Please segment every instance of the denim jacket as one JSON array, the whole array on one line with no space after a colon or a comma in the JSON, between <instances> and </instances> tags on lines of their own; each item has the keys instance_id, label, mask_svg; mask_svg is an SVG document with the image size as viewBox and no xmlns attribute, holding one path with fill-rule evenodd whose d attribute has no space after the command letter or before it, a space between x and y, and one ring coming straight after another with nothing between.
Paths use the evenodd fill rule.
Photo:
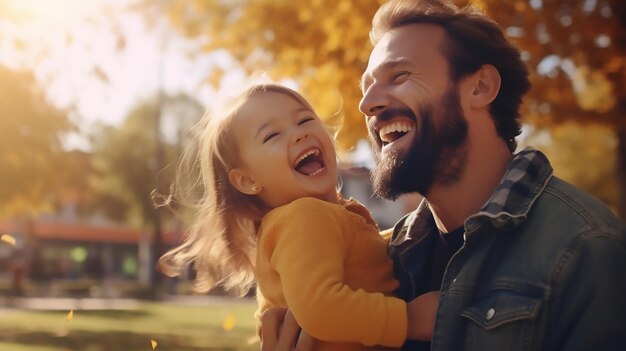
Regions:
<instances>
[{"instance_id":1,"label":"denim jacket","mask_svg":"<svg viewBox=\"0 0 626 351\"><path fill-rule=\"evenodd\" d=\"M513 158L500 184L479 212L465 220L464 244L448 263L441 286L440 304L430 350L626 350L626 226L601 202L552 175L552 169L545 155L533 149L525 149ZM389 253L395 264L395 272L401 284L397 294L408 301L425 292L420 281L431 240L438 234L428 203L424 201L417 209L398 222L390 242Z\"/></svg>"}]
</instances>

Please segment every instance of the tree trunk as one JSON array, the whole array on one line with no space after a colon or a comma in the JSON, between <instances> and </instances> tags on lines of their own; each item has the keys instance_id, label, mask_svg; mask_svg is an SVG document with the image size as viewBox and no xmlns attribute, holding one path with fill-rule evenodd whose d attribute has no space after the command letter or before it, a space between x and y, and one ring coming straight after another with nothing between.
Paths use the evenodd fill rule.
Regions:
<instances>
[{"instance_id":1,"label":"tree trunk","mask_svg":"<svg viewBox=\"0 0 626 351\"><path fill-rule=\"evenodd\" d=\"M617 164L618 194L619 192L618 206L617 210L619 215L622 220L626 222L626 126L623 125L618 127L616 134L618 139L617 152L618 164Z\"/></svg>"},{"instance_id":2,"label":"tree trunk","mask_svg":"<svg viewBox=\"0 0 626 351\"><path fill-rule=\"evenodd\" d=\"M156 300L162 300L164 292L163 288L163 274L156 270L159 257L163 254L162 224L158 209L154 209L153 225L154 225L152 248L152 258L151 262L152 266L152 274L151 299Z\"/></svg>"},{"instance_id":3,"label":"tree trunk","mask_svg":"<svg viewBox=\"0 0 626 351\"><path fill-rule=\"evenodd\" d=\"M158 209L153 207L152 212L153 231L152 262L152 275L151 298L154 300L161 300L164 294L163 287L163 275L157 269L157 264L158 260L163 253L163 245L162 220ZM157 109L155 117L154 133L155 143L155 184L154 189L159 189L158 174L164 169L164 152L160 129L164 98L162 89L160 89L157 104ZM159 72L162 74L162 67Z\"/></svg>"}]
</instances>

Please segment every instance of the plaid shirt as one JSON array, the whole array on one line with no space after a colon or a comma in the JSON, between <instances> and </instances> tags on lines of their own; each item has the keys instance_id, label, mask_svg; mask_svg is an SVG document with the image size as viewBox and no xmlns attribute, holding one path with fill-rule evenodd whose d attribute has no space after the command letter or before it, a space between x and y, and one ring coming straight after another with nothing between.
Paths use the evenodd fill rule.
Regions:
<instances>
[{"instance_id":1,"label":"plaid shirt","mask_svg":"<svg viewBox=\"0 0 626 351\"><path fill-rule=\"evenodd\" d=\"M532 148L527 148L516 154L508 166L504 176L494 192L478 213L471 216L465 221L466 231L469 235L487 221L491 222L496 228L509 230L523 222L536 199L542 192L552 176L553 170L549 162L544 154Z\"/></svg>"},{"instance_id":2,"label":"plaid shirt","mask_svg":"<svg viewBox=\"0 0 626 351\"><path fill-rule=\"evenodd\" d=\"M522 223L525 219L533 203L541 193L552 176L552 167L544 154L532 148L527 148L516 154L508 166L504 176L492 195L482 207L479 212L467 218L465 222L466 234L470 235L487 222L491 222L494 227L501 229L509 229ZM394 230L390 245L390 254L393 258L393 252L398 250L403 251L407 245L418 242L429 234L437 232L434 220L427 201L423 200L416 210L412 212L399 221Z\"/></svg>"}]
</instances>

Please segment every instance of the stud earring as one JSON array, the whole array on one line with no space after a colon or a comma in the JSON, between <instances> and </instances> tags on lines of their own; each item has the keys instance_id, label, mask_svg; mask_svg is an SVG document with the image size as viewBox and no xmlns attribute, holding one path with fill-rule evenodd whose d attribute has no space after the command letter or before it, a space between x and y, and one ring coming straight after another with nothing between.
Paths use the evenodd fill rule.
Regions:
<instances>
[{"instance_id":1,"label":"stud earring","mask_svg":"<svg viewBox=\"0 0 626 351\"><path fill-rule=\"evenodd\" d=\"M257 186L255 184L252 188L252 191L256 193L258 193L260 190L261 189Z\"/></svg>"}]
</instances>

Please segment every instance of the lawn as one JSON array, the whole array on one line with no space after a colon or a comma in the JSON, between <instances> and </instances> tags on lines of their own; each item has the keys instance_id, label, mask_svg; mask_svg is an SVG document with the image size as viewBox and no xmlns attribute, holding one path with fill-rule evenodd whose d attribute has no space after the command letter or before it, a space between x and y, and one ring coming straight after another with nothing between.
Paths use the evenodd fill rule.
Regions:
<instances>
[{"instance_id":1,"label":"lawn","mask_svg":"<svg viewBox=\"0 0 626 351\"><path fill-rule=\"evenodd\" d=\"M213 305L191 306L167 303L140 303L136 310L74 311L73 316L68 318L68 311L56 311L48 312L11 309L0 309L0 351L67 351L71 350L92 351L127 351L152 350L151 339L157 342L156 350L186 351L239 350L259 350L259 344L255 340L255 322L253 316L256 304L250 301L232 300Z\"/></svg>"}]
</instances>

